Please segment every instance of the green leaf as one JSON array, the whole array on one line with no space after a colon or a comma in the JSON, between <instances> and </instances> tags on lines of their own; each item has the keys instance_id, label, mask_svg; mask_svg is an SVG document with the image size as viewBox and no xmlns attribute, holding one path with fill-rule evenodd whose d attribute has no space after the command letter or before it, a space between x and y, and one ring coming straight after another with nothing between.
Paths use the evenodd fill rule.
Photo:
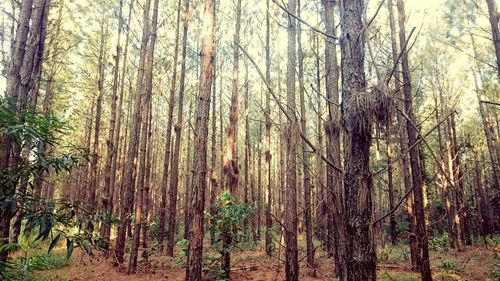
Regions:
<instances>
[{"instance_id":1,"label":"green leaf","mask_svg":"<svg viewBox=\"0 0 500 281\"><path fill-rule=\"evenodd\" d=\"M67 259L68 261L71 256L73 252L74 248L74 242L68 238L67 239Z\"/></svg>"},{"instance_id":2,"label":"green leaf","mask_svg":"<svg viewBox=\"0 0 500 281\"><path fill-rule=\"evenodd\" d=\"M49 246L48 253L52 252L51 251L57 244L60 239L61 235L61 233L59 233L52 241L50 245Z\"/></svg>"}]
</instances>

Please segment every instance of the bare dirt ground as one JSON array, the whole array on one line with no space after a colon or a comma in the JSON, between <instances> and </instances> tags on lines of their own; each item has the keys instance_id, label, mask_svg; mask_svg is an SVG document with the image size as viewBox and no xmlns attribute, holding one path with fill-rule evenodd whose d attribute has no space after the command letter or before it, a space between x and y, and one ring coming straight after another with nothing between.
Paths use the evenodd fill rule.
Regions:
<instances>
[{"instance_id":1,"label":"bare dirt ground","mask_svg":"<svg viewBox=\"0 0 500 281\"><path fill-rule=\"evenodd\" d=\"M135 280L184 280L185 271L183 258L178 255L174 258L167 257L158 253L152 254L147 265L144 260L139 259L138 273L134 275L126 275L127 262L121 267L114 267L110 261L105 259L101 253L90 257L80 250L76 250L67 267L61 269L39 272L35 275L44 280L124 281ZM494 280L493 273L500 266L498 253L493 250L477 246L470 246L463 252L458 252L454 250L439 252L431 252L431 263L433 267L434 280L451 281L473 281ZM278 258L268 258L261 249L235 251L232 255L232 263L231 280L276 281L284 280L284 267ZM396 281L408 281L419 280L419 275L411 271L407 261L402 261L386 256L379 261L377 272L379 280ZM317 266L312 269L307 267L304 261L301 262L300 279L305 281L324 280L333 280L333 261L322 253L317 253L316 258ZM207 280L217 280L206 270L205 275ZM443 264L451 263L452 270L443 270ZM454 265L459 268L454 271L453 266Z\"/></svg>"}]
</instances>

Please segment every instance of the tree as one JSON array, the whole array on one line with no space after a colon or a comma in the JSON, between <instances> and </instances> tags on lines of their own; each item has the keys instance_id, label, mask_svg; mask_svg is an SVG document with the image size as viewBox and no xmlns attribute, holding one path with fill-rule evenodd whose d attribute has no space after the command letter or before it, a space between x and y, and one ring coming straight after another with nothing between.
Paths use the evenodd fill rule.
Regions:
<instances>
[{"instance_id":1,"label":"tree","mask_svg":"<svg viewBox=\"0 0 500 281\"><path fill-rule=\"evenodd\" d=\"M143 95L143 88L146 65L146 60L149 43L151 29L149 16L151 0L147 0L144 8L143 19L143 32L141 41L140 58L136 82L136 93L135 93L133 114L131 120L131 126L128 138L128 145L122 183L121 206L120 214L122 223L118 226L115 247L116 262L121 264L124 260L125 246L126 231L131 219L132 208L134 201L135 182L134 171L134 164L138 153L140 132L141 132Z\"/></svg>"},{"instance_id":2,"label":"tree","mask_svg":"<svg viewBox=\"0 0 500 281\"><path fill-rule=\"evenodd\" d=\"M417 130L413 109L413 102L411 87L408 53L406 46L405 21L405 12L403 0L398 0L399 24L399 37L402 56L401 55L403 83L403 90L405 109L408 139L410 157L411 175L413 187L415 215L416 223L416 233L418 244L419 252L420 270L422 281L432 281L430 266L428 244L428 238L426 230L424 208L424 202L422 174L419 151L417 143Z\"/></svg>"},{"instance_id":3,"label":"tree","mask_svg":"<svg viewBox=\"0 0 500 281\"><path fill-rule=\"evenodd\" d=\"M200 85L197 103L195 129L196 134L194 146L192 189L190 216L191 228L189 232L189 241L185 281L202 281L202 261L204 222L204 210L207 169L207 142L211 92L214 54L215 50L215 0L204 0L204 6L203 18L204 22L202 36Z\"/></svg>"},{"instance_id":4,"label":"tree","mask_svg":"<svg viewBox=\"0 0 500 281\"><path fill-rule=\"evenodd\" d=\"M344 170L345 208L344 237L346 250L343 254L341 280L376 280L376 262L374 245L372 241L371 227L372 207L371 193L373 189L373 180L369 170L369 151L371 139L371 127L370 120L362 110L356 100L363 95L376 95L372 93L367 93L364 68L364 30L363 26L364 0L341 0L340 5L340 26L343 34L340 39L342 82L342 103L344 130Z\"/></svg>"},{"instance_id":5,"label":"tree","mask_svg":"<svg viewBox=\"0 0 500 281\"><path fill-rule=\"evenodd\" d=\"M183 28L183 34L182 49L181 53L182 59L179 90L177 123L174 129L175 133L174 152L172 159L172 166L170 170L170 184L169 195L170 199L169 203L169 225L167 235L167 255L173 256L174 238L176 219L178 181L179 173L179 161L181 137L183 122L183 109L184 99L186 70L188 30L189 24L190 0L185 0L185 12ZM188 222L184 221L185 225L188 225Z\"/></svg>"},{"instance_id":6,"label":"tree","mask_svg":"<svg viewBox=\"0 0 500 281\"><path fill-rule=\"evenodd\" d=\"M285 136L286 146L286 176L285 199L284 237L286 246L285 251L285 275L287 281L294 281L299 279L298 249L297 248L297 187L296 168L296 157L298 138L296 137L300 131L298 119L295 110L296 103L295 100L295 89L296 45L296 19L289 15L288 20L287 74L286 78L287 92L287 120ZM288 7L292 12L297 10L297 0L288 0Z\"/></svg>"}]
</instances>

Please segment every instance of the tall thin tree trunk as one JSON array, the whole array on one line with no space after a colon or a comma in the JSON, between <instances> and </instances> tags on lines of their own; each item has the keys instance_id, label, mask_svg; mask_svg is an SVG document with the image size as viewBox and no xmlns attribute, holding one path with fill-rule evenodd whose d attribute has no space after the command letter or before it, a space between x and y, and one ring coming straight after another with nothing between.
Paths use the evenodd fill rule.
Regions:
<instances>
[{"instance_id":1,"label":"tall thin tree trunk","mask_svg":"<svg viewBox=\"0 0 500 281\"><path fill-rule=\"evenodd\" d=\"M181 12L181 0L178 0L177 9L177 14L175 38L175 43L172 66L173 68L172 77L170 87L168 117L166 130L165 146L165 150L163 162L163 172L161 188L162 194L159 219L159 233L158 240L160 251L163 251L164 243L165 222L167 203L167 186L168 182L169 166L171 158L171 144L173 120L173 115L175 99L175 91L176 87L179 41L179 36Z\"/></svg>"},{"instance_id":2,"label":"tall thin tree trunk","mask_svg":"<svg viewBox=\"0 0 500 281\"><path fill-rule=\"evenodd\" d=\"M152 20L151 20L149 44L146 56L145 75L144 102L142 105L143 110L141 135L139 157L137 181L138 193L137 200L135 206L135 225L133 233L133 238L130 257L129 261L128 274L136 273L138 249L139 249L141 229L143 221L147 215L145 211L147 207L147 200L149 184L146 180L148 179L147 174L148 163L146 163L147 157L147 150L149 135L149 131L151 127L149 114L150 116L151 105L152 99L154 56L157 33L158 12L159 0L154 0ZM147 249L145 249L146 253L144 256L147 262Z\"/></svg>"},{"instance_id":3,"label":"tall thin tree trunk","mask_svg":"<svg viewBox=\"0 0 500 281\"><path fill-rule=\"evenodd\" d=\"M97 85L98 95L96 101L95 123L94 128L94 137L92 157L90 165L91 169L90 182L89 188L87 196L87 203L92 209L96 210L96 192L98 188L99 183L98 170L98 161L100 152L99 148L100 128L102 108L102 101L104 94L104 82L105 76L104 69L106 62L106 55L104 43L105 38L104 29L104 20L101 25L101 34L99 51L98 66L98 70Z\"/></svg>"},{"instance_id":4,"label":"tall thin tree trunk","mask_svg":"<svg viewBox=\"0 0 500 281\"><path fill-rule=\"evenodd\" d=\"M420 268L421 277L423 281L432 281L430 266L428 244L428 238L426 230L424 208L424 202L423 185L421 164L420 161L419 148L417 144L417 132L415 127L416 121L413 111L413 100L411 87L409 61L406 45L405 22L406 18L403 0L398 0L399 24L399 35L402 57L401 55L403 83L403 89L406 115L408 116L407 125L407 130L409 146L411 147L410 152L411 177L412 177L414 200L417 236L419 250Z\"/></svg>"},{"instance_id":5,"label":"tall thin tree trunk","mask_svg":"<svg viewBox=\"0 0 500 281\"><path fill-rule=\"evenodd\" d=\"M185 281L202 281L202 265L204 210L206 181L207 177L207 146L211 88L212 84L213 62L215 47L215 5L214 0L205 0L203 17L204 21L202 32L201 68L200 83L196 114L193 168L191 206L190 216L191 228L189 232L189 241Z\"/></svg>"},{"instance_id":6,"label":"tall thin tree trunk","mask_svg":"<svg viewBox=\"0 0 500 281\"><path fill-rule=\"evenodd\" d=\"M270 92L268 88L266 91L265 120L266 124L265 140L266 142L265 151L266 173L266 212L265 210L266 231L265 246L267 255L271 255L273 250L272 245L272 224L271 213L273 192L271 178L272 173L271 168L271 161L272 157L271 152L271 146L270 137L271 133L270 106ZM271 85L271 76L270 69L271 65L270 46L270 0L266 0L266 44L265 48L266 60L266 80L269 85Z\"/></svg>"},{"instance_id":7,"label":"tall thin tree trunk","mask_svg":"<svg viewBox=\"0 0 500 281\"><path fill-rule=\"evenodd\" d=\"M295 93L296 89L295 82L296 52L296 36L297 30L295 18L288 16L288 38L287 61L287 112L288 120L286 126L285 136L286 142L286 185L285 194L286 198L285 203L284 237L285 241L285 276L287 281L295 281L299 279L298 249L297 246L297 227L298 223L297 212L297 193L296 156L298 140L297 136L300 130L300 124L297 117L295 109L296 104L295 99ZM297 0L288 0L288 7L292 12L297 10Z\"/></svg>"},{"instance_id":8,"label":"tall thin tree trunk","mask_svg":"<svg viewBox=\"0 0 500 281\"><path fill-rule=\"evenodd\" d=\"M308 266L314 266L314 255L313 234L311 209L311 190L310 165L310 156L307 150L307 145L304 139L302 142L302 168L304 192L304 216L306 232L306 258ZM302 48L302 33L301 24L298 23L297 43L298 57L298 75L299 81L300 103L300 120L302 133L307 136L306 111L304 77L304 54ZM299 0L298 2L297 13L298 17L300 17L301 6Z\"/></svg>"},{"instance_id":9,"label":"tall thin tree trunk","mask_svg":"<svg viewBox=\"0 0 500 281\"><path fill-rule=\"evenodd\" d=\"M330 38L326 38L325 47L326 88L328 118L325 122L326 148L327 159L339 167L341 166L340 153L340 135L341 131L340 120L340 114L338 88L339 73L337 59L336 43ZM343 232L342 228L336 226L343 225L344 215L343 216L344 205L344 193L341 182L342 178L342 174L329 165L326 168L327 175L326 196L325 206L327 215L327 220L326 224L327 228L326 237L326 247L329 254L333 254L335 262L336 275L340 276L341 261L343 242L339 238L343 236ZM336 31L334 7L335 2L323 0L323 2L326 31L330 34L336 35Z\"/></svg>"},{"instance_id":10,"label":"tall thin tree trunk","mask_svg":"<svg viewBox=\"0 0 500 281\"><path fill-rule=\"evenodd\" d=\"M127 226L131 223L132 207L134 202L135 180L134 174L135 162L138 152L141 127L143 105L144 89L143 90L147 54L151 30L149 14L150 12L151 0L146 0L146 4L144 8L143 23L143 32L141 42L140 57L136 83L133 113L131 120L131 124L128 139L128 145L122 182L123 190L121 205L121 210L120 215L122 222L118 227L115 248L116 263L122 263L124 260L126 234Z\"/></svg>"},{"instance_id":11,"label":"tall thin tree trunk","mask_svg":"<svg viewBox=\"0 0 500 281\"><path fill-rule=\"evenodd\" d=\"M179 172L179 161L180 147L182 135L183 119L183 109L184 99L186 70L188 33L190 8L190 0L185 0L185 9L183 29L182 54L182 63L181 67L179 91L177 123L174 129L175 133L174 152L172 160L172 166L170 170L169 209L169 215L167 237L167 255L173 256L175 227L176 223L177 196ZM185 227L187 226L185 221Z\"/></svg>"},{"instance_id":12,"label":"tall thin tree trunk","mask_svg":"<svg viewBox=\"0 0 500 281\"><path fill-rule=\"evenodd\" d=\"M235 15L235 31L233 41L233 64L231 92L231 99L229 119L229 123L226 132L226 148L224 156L224 189L236 198L238 198L240 193L239 186L238 139L238 109L239 99L238 95L239 89L239 57L240 59L238 44L240 44L241 16L241 4L242 0L236 0ZM230 251L229 249L233 238L228 231L223 231L222 236L222 254L221 267L227 276L229 276L230 266Z\"/></svg>"},{"instance_id":13,"label":"tall thin tree trunk","mask_svg":"<svg viewBox=\"0 0 500 281\"><path fill-rule=\"evenodd\" d=\"M498 78L500 81L500 34L498 25L499 25L500 16L497 10L495 0L486 0L487 6L488 7L489 21L491 26L492 36L496 57L497 65L497 72Z\"/></svg>"},{"instance_id":14,"label":"tall thin tree trunk","mask_svg":"<svg viewBox=\"0 0 500 281\"><path fill-rule=\"evenodd\" d=\"M116 141L115 136L117 109L118 90L121 50L120 42L123 25L122 11L123 9L123 0L119 0L118 27L118 33L117 37L116 50L113 73L113 80L110 110L110 120L107 144L107 152L104 173L104 185L103 194L101 200L102 206L102 210L110 216L112 213L112 204L111 200L114 189L111 185L111 179L116 172L112 168L113 161L116 156ZM109 245L110 231L111 225L110 221L104 221L101 225L100 234L104 241Z\"/></svg>"},{"instance_id":15,"label":"tall thin tree trunk","mask_svg":"<svg viewBox=\"0 0 500 281\"><path fill-rule=\"evenodd\" d=\"M397 113L399 143L400 153L401 153L402 173L404 189L405 193L409 192L412 188L408 150L408 137L406 129L406 121L399 110ZM402 93L400 89L402 88L400 71L400 67L398 61L398 54L396 24L393 5L393 1L388 1L389 19L391 35L392 62L395 68L394 75L394 88L396 92L396 96L401 97ZM406 200L407 209L406 210L406 219L409 225L410 231L412 234L416 233L416 227L413 209L413 193L412 191ZM415 235L410 235L410 256L412 268L414 271L418 270L419 261L418 256L418 245ZM397 103L400 108L403 108L405 102L401 101Z\"/></svg>"}]
</instances>

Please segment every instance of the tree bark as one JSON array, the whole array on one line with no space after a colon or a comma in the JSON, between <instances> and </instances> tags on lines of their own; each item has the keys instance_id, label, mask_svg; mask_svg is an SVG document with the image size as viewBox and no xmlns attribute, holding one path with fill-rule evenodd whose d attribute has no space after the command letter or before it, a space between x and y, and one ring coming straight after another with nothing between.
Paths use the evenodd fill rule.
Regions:
<instances>
[{"instance_id":1,"label":"tree bark","mask_svg":"<svg viewBox=\"0 0 500 281\"><path fill-rule=\"evenodd\" d=\"M416 224L416 234L418 242L419 251L420 269L421 277L423 281L432 281L430 266L428 244L428 238L426 230L424 208L424 201L422 173L420 162L419 148L417 144L417 132L415 127L416 121L413 111L413 100L411 88L409 61L406 45L405 22L406 18L403 0L398 0L399 24L399 36L402 54L401 59L402 64L403 88L406 115L408 116L407 125L407 130L409 145L413 149L410 149L410 157L411 175L413 186L414 201Z\"/></svg>"},{"instance_id":2,"label":"tree bark","mask_svg":"<svg viewBox=\"0 0 500 281\"><path fill-rule=\"evenodd\" d=\"M287 61L287 74L286 78L287 82L287 115L291 118L287 120L285 135L286 143L286 193L285 207L284 236L286 248L285 251L285 276L287 281L295 281L299 279L298 249L297 246L297 225L298 221L297 214L297 195L296 156L298 140L297 136L300 129L300 125L295 110L296 103L295 100L295 93L296 89L295 82L296 52L296 19L290 16L288 18L288 38ZM288 0L288 7L292 12L297 10L297 0Z\"/></svg>"},{"instance_id":3,"label":"tree bark","mask_svg":"<svg viewBox=\"0 0 500 281\"><path fill-rule=\"evenodd\" d=\"M211 93L215 39L215 5L214 0L205 0L203 17L204 21L202 32L201 68L200 83L196 113L195 134L193 168L191 206L190 216L191 228L189 232L189 241L185 281L202 281L202 265L203 235L205 192L207 176L207 150L208 128L210 108L210 97Z\"/></svg>"},{"instance_id":4,"label":"tree bark","mask_svg":"<svg viewBox=\"0 0 500 281\"><path fill-rule=\"evenodd\" d=\"M183 36L181 56L182 56L182 61L180 79L178 103L178 110L177 123L174 129L175 133L174 152L172 160L172 166L170 170L169 207L169 215L167 237L167 255L173 256L175 227L176 221L177 197L179 170L179 159L183 122L183 110L185 86L187 51L187 41L189 22L190 4L190 0L185 0L185 11L183 27Z\"/></svg>"},{"instance_id":5,"label":"tree bark","mask_svg":"<svg viewBox=\"0 0 500 281\"><path fill-rule=\"evenodd\" d=\"M369 170L369 151L371 139L371 124L363 117L358 121L349 119L363 113L357 107L351 108L353 96L366 93L366 84L364 68L364 31L363 14L365 10L363 0L341 0L340 5L340 25L342 32L340 40L342 80L342 102L345 141L344 156L345 221L344 223L345 231L343 238L347 250L343 253L342 270L340 276L342 280L376 280L376 258L371 226L373 180Z\"/></svg>"},{"instance_id":6,"label":"tree bark","mask_svg":"<svg viewBox=\"0 0 500 281\"><path fill-rule=\"evenodd\" d=\"M141 114L144 94L144 80L146 64L146 60L151 30L149 15L150 12L151 0L146 0L146 4L144 8L143 21L143 32L141 42L140 57L136 83L133 113L131 120L130 131L128 137L128 145L122 183L123 189L121 204L121 210L120 215L122 222L118 227L115 248L116 263L122 263L124 260L126 231L128 226L131 222L132 208L134 201L135 182L136 182L134 174L135 162L138 152L142 118Z\"/></svg>"}]
</instances>

